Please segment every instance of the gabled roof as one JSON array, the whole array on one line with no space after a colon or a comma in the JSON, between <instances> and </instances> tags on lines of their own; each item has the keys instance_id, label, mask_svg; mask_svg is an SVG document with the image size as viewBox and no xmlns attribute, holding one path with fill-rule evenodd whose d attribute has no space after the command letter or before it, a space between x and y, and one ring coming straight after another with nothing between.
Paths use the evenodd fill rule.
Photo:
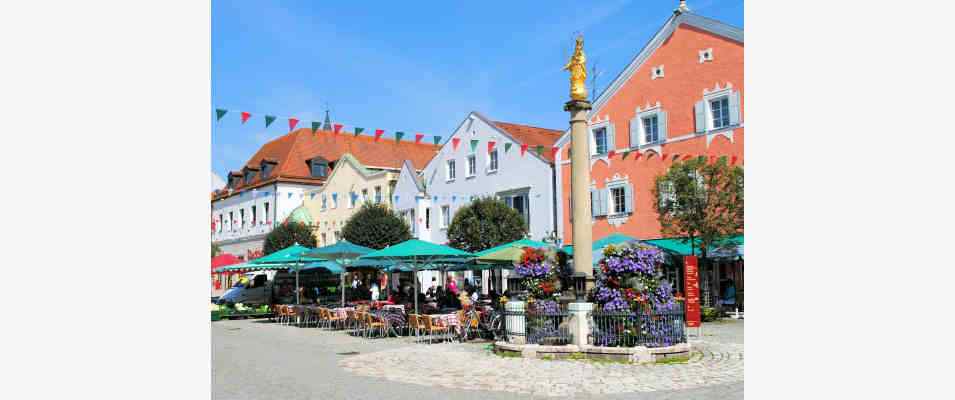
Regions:
<instances>
[{"instance_id":1,"label":"gabled roof","mask_svg":"<svg viewBox=\"0 0 955 400\"><path fill-rule=\"evenodd\" d=\"M407 171L408 175L412 178L419 192L424 193L426 192L426 188L424 184L423 179L416 171L413 164L410 160L405 160L403 164L403 169Z\"/></svg>"},{"instance_id":2,"label":"gabled roof","mask_svg":"<svg viewBox=\"0 0 955 400\"><path fill-rule=\"evenodd\" d=\"M675 11L645 46L618 75L601 93L594 101L588 119L602 108L644 63L672 34L677 27L684 24L740 43L744 43L743 29L709 18L688 12ZM560 138L555 145L562 146L569 140L570 132L568 128Z\"/></svg>"},{"instance_id":3,"label":"gabled roof","mask_svg":"<svg viewBox=\"0 0 955 400\"><path fill-rule=\"evenodd\" d=\"M477 111L473 111L468 115L479 118L505 136L519 144L528 144L528 149L527 153L534 157L539 158L546 162L552 163L553 159L549 150L560 137L563 131L532 126L499 121L493 121ZM536 151L534 150L537 145L542 145L548 150L538 157Z\"/></svg>"},{"instance_id":4,"label":"gabled roof","mask_svg":"<svg viewBox=\"0 0 955 400\"><path fill-rule=\"evenodd\" d=\"M322 157L330 161L338 160L346 153L351 153L360 164L367 168L398 170L406 159L423 165L434 156L439 147L432 144L416 144L411 141L397 141L383 138L376 142L373 137L343 132L337 135L330 131L320 130L313 134L310 128L302 128L279 137L263 145L248 161L245 166L258 168L264 159L278 162L268 179L262 180L258 174L250 183L243 182L232 190L232 194L278 181L285 182L320 184L326 179L311 177L307 160L317 157ZM228 196L228 191L216 197Z\"/></svg>"},{"instance_id":5,"label":"gabled roof","mask_svg":"<svg viewBox=\"0 0 955 400\"><path fill-rule=\"evenodd\" d=\"M355 156L349 153L344 153L335 165L335 167L325 180L326 182L330 182L340 169L347 165L351 165L362 176L366 179L386 174L389 171L381 170L373 171L368 169L357 160ZM328 186L323 186L315 190L308 192L313 192L318 193L323 191Z\"/></svg>"}]
</instances>

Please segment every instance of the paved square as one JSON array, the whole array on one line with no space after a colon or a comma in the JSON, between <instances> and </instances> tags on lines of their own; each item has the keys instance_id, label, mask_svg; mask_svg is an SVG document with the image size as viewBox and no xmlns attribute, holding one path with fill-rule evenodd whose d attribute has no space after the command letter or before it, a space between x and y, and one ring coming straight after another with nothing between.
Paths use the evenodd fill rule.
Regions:
<instances>
[{"instance_id":1,"label":"paved square","mask_svg":"<svg viewBox=\"0 0 955 400\"><path fill-rule=\"evenodd\" d=\"M703 340L694 343L690 363L665 365L635 365L505 358L490 353L484 344L416 344L407 338L374 339L368 340L352 337L342 332L284 326L260 320L212 322L213 395L215 399L329 399L511 399L518 398L739 399L743 398L743 322L732 320L705 325Z\"/></svg>"}]
</instances>

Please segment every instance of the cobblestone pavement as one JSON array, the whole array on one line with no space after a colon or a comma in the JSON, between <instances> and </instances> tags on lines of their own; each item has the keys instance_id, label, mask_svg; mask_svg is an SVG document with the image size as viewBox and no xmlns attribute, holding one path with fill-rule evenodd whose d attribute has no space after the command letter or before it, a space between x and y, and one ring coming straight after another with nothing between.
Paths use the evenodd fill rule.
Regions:
<instances>
[{"instance_id":1,"label":"cobblestone pavement","mask_svg":"<svg viewBox=\"0 0 955 400\"><path fill-rule=\"evenodd\" d=\"M685 364L647 365L540 360L501 357L488 352L486 344L417 344L406 338L363 340L343 333L291 327L256 321L220 321L213 323L213 394L215 399L246 399L269 398L292 399L333 398L366 399L427 399L468 398L493 399L536 398L717 399L741 399L743 395L743 321L729 321L705 325L702 340L692 342L691 361Z\"/></svg>"}]
</instances>

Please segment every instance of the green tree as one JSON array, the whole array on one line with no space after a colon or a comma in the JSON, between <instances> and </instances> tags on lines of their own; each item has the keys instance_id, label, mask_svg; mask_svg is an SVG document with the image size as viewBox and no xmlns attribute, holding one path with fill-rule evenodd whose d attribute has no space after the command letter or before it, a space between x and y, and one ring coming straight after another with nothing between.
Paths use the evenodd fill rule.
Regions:
<instances>
[{"instance_id":1,"label":"green tree","mask_svg":"<svg viewBox=\"0 0 955 400\"><path fill-rule=\"evenodd\" d=\"M348 242L375 249L382 249L388 246L403 242L412 238L410 227L401 217L384 204L366 203L348 219L342 230L342 235Z\"/></svg>"},{"instance_id":2,"label":"green tree","mask_svg":"<svg viewBox=\"0 0 955 400\"><path fill-rule=\"evenodd\" d=\"M528 228L523 218L519 212L505 204L502 200L490 197L484 197L476 200L458 210L448 229L449 246L472 252L481 251L495 246L524 238L527 233Z\"/></svg>"},{"instance_id":3,"label":"green tree","mask_svg":"<svg viewBox=\"0 0 955 400\"><path fill-rule=\"evenodd\" d=\"M277 226L266 236L263 248L263 254L267 255L291 246L297 243L302 246L311 247L316 247L316 240L312 232L311 226L300 222L287 222Z\"/></svg>"},{"instance_id":4,"label":"green tree","mask_svg":"<svg viewBox=\"0 0 955 400\"><path fill-rule=\"evenodd\" d=\"M211 246L211 257L215 257L221 253L221 247L218 245L213 243Z\"/></svg>"},{"instance_id":5,"label":"green tree","mask_svg":"<svg viewBox=\"0 0 955 400\"><path fill-rule=\"evenodd\" d=\"M727 237L743 231L744 200L743 193L743 168L727 166L726 157L722 157L714 163L707 163L704 157L698 158L673 164L667 173L656 177L652 192L656 199L655 206L664 235L686 237L695 255L699 249L701 260L705 265L708 247Z\"/></svg>"}]
</instances>

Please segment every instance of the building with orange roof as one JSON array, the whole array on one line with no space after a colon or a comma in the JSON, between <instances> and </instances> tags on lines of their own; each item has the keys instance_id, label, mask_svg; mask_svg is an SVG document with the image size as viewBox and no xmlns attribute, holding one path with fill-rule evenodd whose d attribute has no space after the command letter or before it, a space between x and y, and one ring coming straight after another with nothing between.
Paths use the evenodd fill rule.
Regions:
<instances>
[{"instance_id":1,"label":"building with orange roof","mask_svg":"<svg viewBox=\"0 0 955 400\"><path fill-rule=\"evenodd\" d=\"M263 145L240 170L230 172L226 180L226 187L213 193L211 202L213 222L212 242L218 244L223 251L247 260L261 255L264 238L275 224L295 215L293 219L298 220L309 214L303 207L301 212L292 213L302 206L307 191L322 187L344 154L349 154L368 169L398 172L403 160L409 159L423 164L433 156L438 147L434 145L382 139L376 142L373 137L345 132L336 134L332 131L302 128L281 136ZM302 221L316 223L320 221Z\"/></svg>"}]
</instances>

